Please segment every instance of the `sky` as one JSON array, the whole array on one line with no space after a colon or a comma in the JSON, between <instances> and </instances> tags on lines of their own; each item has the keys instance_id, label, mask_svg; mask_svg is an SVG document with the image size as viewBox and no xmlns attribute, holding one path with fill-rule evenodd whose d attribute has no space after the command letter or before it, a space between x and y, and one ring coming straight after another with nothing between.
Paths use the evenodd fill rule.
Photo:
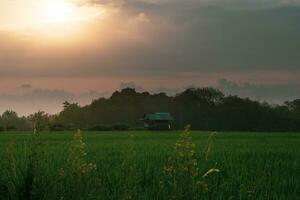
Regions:
<instances>
[{"instance_id":1,"label":"sky","mask_svg":"<svg viewBox=\"0 0 300 200\"><path fill-rule=\"evenodd\" d=\"M300 58L299 54L300 48L300 0L64 0L0 0L0 113L7 109L14 109L23 116L40 109L57 114L62 108L62 101L67 100L84 105L101 96L107 97L115 90L129 86L141 91L146 90L154 92L163 91L173 95L190 86L214 86L225 92L253 98L261 101L266 100L272 103L280 103L284 101L300 98Z\"/></svg>"}]
</instances>

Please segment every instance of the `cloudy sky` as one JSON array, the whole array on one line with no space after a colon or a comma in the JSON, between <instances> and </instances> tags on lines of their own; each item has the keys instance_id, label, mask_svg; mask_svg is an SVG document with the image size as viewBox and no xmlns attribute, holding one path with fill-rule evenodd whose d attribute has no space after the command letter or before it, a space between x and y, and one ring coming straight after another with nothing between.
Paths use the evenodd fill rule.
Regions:
<instances>
[{"instance_id":1,"label":"cloudy sky","mask_svg":"<svg viewBox=\"0 0 300 200\"><path fill-rule=\"evenodd\" d=\"M14 109L23 115L41 109L54 113L60 111L62 100L79 101L83 104L99 96L107 96L113 91L127 85L145 90L175 93L190 85L197 86L215 86L225 91L277 103L289 99L300 98L300 37L300 1L296 0L64 0L0 0L0 112L6 109Z\"/></svg>"}]
</instances>

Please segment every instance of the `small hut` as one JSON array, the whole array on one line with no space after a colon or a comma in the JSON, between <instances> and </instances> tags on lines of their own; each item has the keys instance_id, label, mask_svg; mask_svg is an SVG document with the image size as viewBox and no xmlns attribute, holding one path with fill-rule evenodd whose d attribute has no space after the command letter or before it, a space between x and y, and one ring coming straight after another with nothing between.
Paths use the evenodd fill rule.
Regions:
<instances>
[{"instance_id":1,"label":"small hut","mask_svg":"<svg viewBox=\"0 0 300 200\"><path fill-rule=\"evenodd\" d=\"M150 130L171 130L172 121L174 121L174 119L170 112L157 112L155 113L145 114L141 120L142 121L144 122L144 127Z\"/></svg>"}]
</instances>

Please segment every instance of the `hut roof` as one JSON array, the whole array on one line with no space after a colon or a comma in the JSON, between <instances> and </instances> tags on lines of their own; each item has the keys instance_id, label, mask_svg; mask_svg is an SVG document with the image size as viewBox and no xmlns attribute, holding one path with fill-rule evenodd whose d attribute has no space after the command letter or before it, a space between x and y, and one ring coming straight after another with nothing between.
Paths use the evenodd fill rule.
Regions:
<instances>
[{"instance_id":1,"label":"hut roof","mask_svg":"<svg viewBox=\"0 0 300 200\"><path fill-rule=\"evenodd\" d=\"M157 113L145 114L144 117L143 116L142 120L146 120L161 121L173 121L174 119L172 115L170 114L172 113L166 112L155 112Z\"/></svg>"}]
</instances>

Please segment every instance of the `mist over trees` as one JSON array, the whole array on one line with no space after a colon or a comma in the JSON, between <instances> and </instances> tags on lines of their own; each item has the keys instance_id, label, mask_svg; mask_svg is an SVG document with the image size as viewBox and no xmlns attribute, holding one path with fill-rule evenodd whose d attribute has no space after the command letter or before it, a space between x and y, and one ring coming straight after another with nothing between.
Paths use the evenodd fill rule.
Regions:
<instances>
[{"instance_id":1,"label":"mist over trees","mask_svg":"<svg viewBox=\"0 0 300 200\"><path fill-rule=\"evenodd\" d=\"M33 114L27 117L18 117L17 113L13 111L7 111L3 113L0 119L0 129L8 131L11 130L31 130L35 129L44 130L69 130L78 128L89 130L121 130L130 128L134 129L144 126L139 119L146 113L159 112L169 112L174 116L175 120L173 124L174 129L181 129L187 124L191 124L194 130L238 131L300 131L300 99L292 101L286 102L282 105L272 105L265 102L260 102L245 98L241 98L237 96L226 96L221 92L213 88L190 88L174 96L168 96L164 93L152 94L145 92L136 92L134 89L126 88L119 91L114 92L110 98L100 98L83 107L76 103L64 102L62 111L56 115L49 115L41 111Z\"/></svg>"}]
</instances>

